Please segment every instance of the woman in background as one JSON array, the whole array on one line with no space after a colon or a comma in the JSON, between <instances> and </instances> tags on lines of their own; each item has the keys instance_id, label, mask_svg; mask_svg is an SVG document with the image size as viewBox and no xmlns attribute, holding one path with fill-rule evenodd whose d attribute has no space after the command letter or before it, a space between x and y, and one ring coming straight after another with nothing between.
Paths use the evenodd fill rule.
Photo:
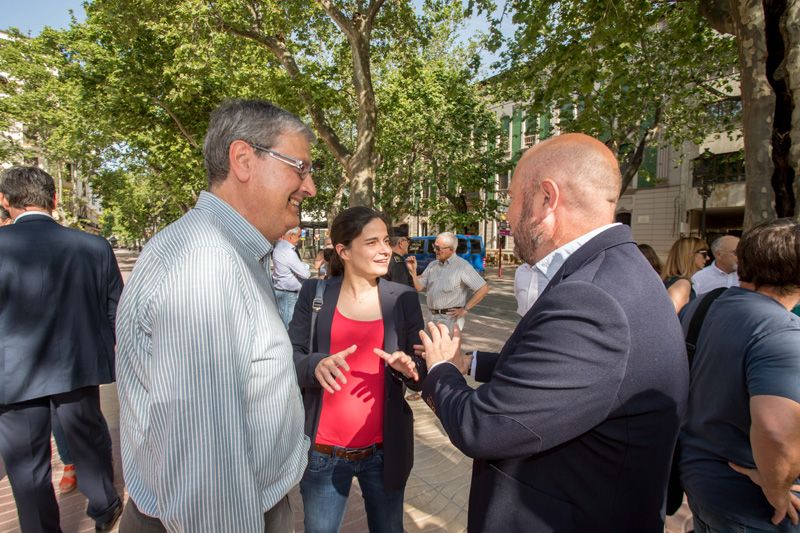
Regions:
<instances>
[{"instance_id":1,"label":"woman in background","mask_svg":"<svg viewBox=\"0 0 800 533\"><path fill-rule=\"evenodd\" d=\"M670 297L677 313L695 296L691 281L691 277L706 265L709 259L709 251L707 243L703 240L695 237L683 237L673 243L661 276Z\"/></svg>"},{"instance_id":2,"label":"woman in background","mask_svg":"<svg viewBox=\"0 0 800 533\"><path fill-rule=\"evenodd\" d=\"M659 276L661 276L662 270L662 265L660 259L654 249L650 245L646 244L638 244L637 246L644 256L648 261Z\"/></svg>"}]
</instances>

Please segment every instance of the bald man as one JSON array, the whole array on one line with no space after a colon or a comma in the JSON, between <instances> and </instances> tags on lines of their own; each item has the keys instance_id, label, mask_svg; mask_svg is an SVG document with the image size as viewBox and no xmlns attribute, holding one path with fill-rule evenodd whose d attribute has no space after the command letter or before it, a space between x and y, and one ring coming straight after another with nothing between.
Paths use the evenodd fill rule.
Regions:
<instances>
[{"instance_id":1,"label":"bald man","mask_svg":"<svg viewBox=\"0 0 800 533\"><path fill-rule=\"evenodd\" d=\"M737 246L739 242L739 237L727 235L717 238L711 245L711 250L714 260L711 265L704 268L693 275L691 281L696 294L700 295L722 287L728 288L734 286L739 286L738 270Z\"/></svg>"},{"instance_id":2,"label":"bald man","mask_svg":"<svg viewBox=\"0 0 800 533\"><path fill-rule=\"evenodd\" d=\"M525 152L515 171L509 192L512 198L508 213L518 255L533 267L536 279L536 298L499 354L475 352L474 365L459 351L460 337L451 338L444 328L429 324L429 334L421 334L429 371L422 396L440 419L453 444L474 460L469 507L469 531L602 532L664 532L663 507L670 462L687 397L688 373L683 337L676 315L657 275L637 248L627 226L613 223L621 179L617 160L601 142L581 134L567 134L546 141ZM461 374L470 368L482 386L472 390Z\"/></svg>"}]
</instances>

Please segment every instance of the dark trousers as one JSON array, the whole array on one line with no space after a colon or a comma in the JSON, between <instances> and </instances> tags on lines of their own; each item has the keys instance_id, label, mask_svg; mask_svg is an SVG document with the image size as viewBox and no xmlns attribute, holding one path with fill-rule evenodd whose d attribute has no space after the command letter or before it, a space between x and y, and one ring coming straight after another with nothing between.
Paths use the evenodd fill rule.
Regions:
<instances>
[{"instance_id":1,"label":"dark trousers","mask_svg":"<svg viewBox=\"0 0 800 533\"><path fill-rule=\"evenodd\" d=\"M51 401L61 423L78 475L78 487L88 500L87 515L99 522L108 521L121 501L113 485L113 469L109 432L100 408L99 387L96 386L13 404L0 405L0 454L3 458L17 507L22 533L51 533L59 530L59 510L52 483L50 438L51 432Z\"/></svg>"},{"instance_id":2,"label":"dark trousers","mask_svg":"<svg viewBox=\"0 0 800 533\"><path fill-rule=\"evenodd\" d=\"M119 529L119 533L166 533L166 529L160 520L143 514L136 506L133 500L129 498L122 516ZM293 533L294 529L292 509L287 495L264 514L264 533Z\"/></svg>"}]
</instances>

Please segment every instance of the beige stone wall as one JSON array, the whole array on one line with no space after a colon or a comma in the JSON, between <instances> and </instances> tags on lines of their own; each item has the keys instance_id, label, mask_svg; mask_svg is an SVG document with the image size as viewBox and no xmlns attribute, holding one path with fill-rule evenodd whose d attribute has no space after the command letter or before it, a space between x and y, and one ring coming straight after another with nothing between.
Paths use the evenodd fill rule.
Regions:
<instances>
[{"instance_id":1,"label":"beige stone wall","mask_svg":"<svg viewBox=\"0 0 800 533\"><path fill-rule=\"evenodd\" d=\"M666 257L673 242L678 238L681 228L680 224L683 220L682 214L683 210L679 204L680 200L680 186L663 186L646 189L638 189L633 199L631 226L634 239L639 243L650 244L662 258Z\"/></svg>"}]
</instances>

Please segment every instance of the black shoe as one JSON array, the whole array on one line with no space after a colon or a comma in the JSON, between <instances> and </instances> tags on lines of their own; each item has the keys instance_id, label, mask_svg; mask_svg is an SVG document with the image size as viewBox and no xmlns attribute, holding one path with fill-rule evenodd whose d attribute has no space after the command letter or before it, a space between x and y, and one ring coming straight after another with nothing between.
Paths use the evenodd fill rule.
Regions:
<instances>
[{"instance_id":1,"label":"black shoe","mask_svg":"<svg viewBox=\"0 0 800 533\"><path fill-rule=\"evenodd\" d=\"M123 504L120 502L118 506L114 509L110 517L107 521L103 522L96 522L95 531L98 532L107 532L112 530L122 513L123 509Z\"/></svg>"}]
</instances>

